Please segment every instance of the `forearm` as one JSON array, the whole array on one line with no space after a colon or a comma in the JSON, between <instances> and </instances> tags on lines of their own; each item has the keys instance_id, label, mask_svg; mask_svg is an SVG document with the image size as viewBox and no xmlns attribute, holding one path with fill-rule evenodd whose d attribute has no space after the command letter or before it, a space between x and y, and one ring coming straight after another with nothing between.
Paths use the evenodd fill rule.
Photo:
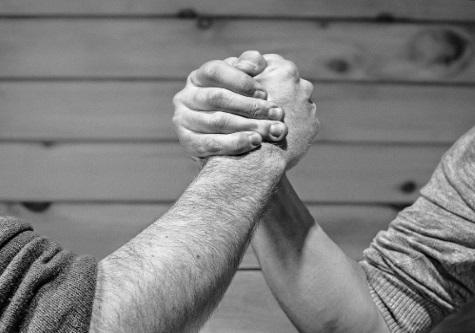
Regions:
<instances>
[{"instance_id":1,"label":"forearm","mask_svg":"<svg viewBox=\"0 0 475 333\"><path fill-rule=\"evenodd\" d=\"M357 263L348 258L314 221L304 204L300 200L287 179L284 177L267 210L257 230L252 243L267 282L283 309L294 324L302 332L387 332L386 326L370 295L365 275Z\"/></svg>"},{"instance_id":2,"label":"forearm","mask_svg":"<svg viewBox=\"0 0 475 333\"><path fill-rule=\"evenodd\" d=\"M99 263L96 299L91 328L93 332L113 331L118 332L194 332L204 322L223 295L235 272L255 226L271 193L284 171L285 166L274 146L267 145L258 151L239 157L217 157L210 160L196 179L170 211L128 243Z\"/></svg>"}]
</instances>

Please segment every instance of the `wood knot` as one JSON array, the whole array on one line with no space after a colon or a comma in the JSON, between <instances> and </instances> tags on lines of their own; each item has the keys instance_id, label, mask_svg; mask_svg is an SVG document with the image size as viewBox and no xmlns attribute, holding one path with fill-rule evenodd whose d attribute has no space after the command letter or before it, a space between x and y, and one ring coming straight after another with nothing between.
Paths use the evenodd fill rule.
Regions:
<instances>
[{"instance_id":1,"label":"wood knot","mask_svg":"<svg viewBox=\"0 0 475 333\"><path fill-rule=\"evenodd\" d=\"M347 60L341 59L332 59L327 62L327 67L331 70L337 73L342 74L347 73L350 69L350 65Z\"/></svg>"},{"instance_id":2,"label":"wood knot","mask_svg":"<svg viewBox=\"0 0 475 333\"><path fill-rule=\"evenodd\" d=\"M417 184L413 181L406 181L400 186L400 190L405 194L411 194L415 192L417 188Z\"/></svg>"},{"instance_id":3,"label":"wood knot","mask_svg":"<svg viewBox=\"0 0 475 333\"><path fill-rule=\"evenodd\" d=\"M23 202L22 204L24 207L30 211L37 213L42 213L48 210L52 204L51 202Z\"/></svg>"},{"instance_id":4,"label":"wood knot","mask_svg":"<svg viewBox=\"0 0 475 333\"><path fill-rule=\"evenodd\" d=\"M42 143L41 141L41 145L46 148L53 148L51 147L55 146L56 143L53 141L43 141Z\"/></svg>"},{"instance_id":5,"label":"wood knot","mask_svg":"<svg viewBox=\"0 0 475 333\"><path fill-rule=\"evenodd\" d=\"M417 63L427 68L433 67L436 68L456 69L460 70L464 68L470 60L470 56L472 52L472 47L470 39L465 33L458 29L444 28L438 29L428 29L420 32L412 39L410 46L410 57Z\"/></svg>"}]
</instances>

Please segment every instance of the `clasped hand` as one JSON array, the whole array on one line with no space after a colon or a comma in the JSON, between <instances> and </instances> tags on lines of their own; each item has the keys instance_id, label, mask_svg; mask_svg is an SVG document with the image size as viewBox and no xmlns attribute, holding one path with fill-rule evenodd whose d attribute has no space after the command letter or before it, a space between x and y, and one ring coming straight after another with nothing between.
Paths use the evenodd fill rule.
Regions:
<instances>
[{"instance_id":1,"label":"clasped hand","mask_svg":"<svg viewBox=\"0 0 475 333\"><path fill-rule=\"evenodd\" d=\"M286 163L286 169L291 169L305 153L318 131L319 122L316 116L316 106L311 100L313 85L308 81L300 78L298 70L294 63L276 54L262 55L255 51L246 51L238 58L229 58L223 61L214 60L206 63L189 75L185 88L176 95L173 100L175 111L173 119L180 143L193 158L198 160L215 155L237 155L246 153L258 147L265 141L277 144Z\"/></svg>"}]
</instances>

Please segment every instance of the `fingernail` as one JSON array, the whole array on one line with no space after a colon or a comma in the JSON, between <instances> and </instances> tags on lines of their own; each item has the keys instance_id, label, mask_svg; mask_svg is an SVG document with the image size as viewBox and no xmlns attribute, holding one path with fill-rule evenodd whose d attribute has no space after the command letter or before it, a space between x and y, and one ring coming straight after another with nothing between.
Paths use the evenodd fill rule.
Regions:
<instances>
[{"instance_id":1,"label":"fingernail","mask_svg":"<svg viewBox=\"0 0 475 333\"><path fill-rule=\"evenodd\" d=\"M251 62L243 60L239 60L236 64L239 68L240 69L247 72L253 72L257 70L257 65Z\"/></svg>"},{"instance_id":2,"label":"fingernail","mask_svg":"<svg viewBox=\"0 0 475 333\"><path fill-rule=\"evenodd\" d=\"M265 99L267 98L267 93L261 90L255 90L253 96L254 98Z\"/></svg>"},{"instance_id":3,"label":"fingernail","mask_svg":"<svg viewBox=\"0 0 475 333\"><path fill-rule=\"evenodd\" d=\"M268 116L269 119L274 120L280 120L282 116L283 111L281 110L283 109L276 107L278 108L273 108L269 109Z\"/></svg>"},{"instance_id":4,"label":"fingernail","mask_svg":"<svg viewBox=\"0 0 475 333\"><path fill-rule=\"evenodd\" d=\"M261 136L257 133L253 133L249 135L249 138L253 146L259 146L261 144L262 140Z\"/></svg>"},{"instance_id":5,"label":"fingernail","mask_svg":"<svg viewBox=\"0 0 475 333\"><path fill-rule=\"evenodd\" d=\"M273 124L272 126L271 124L269 131L270 129L270 134L276 138L278 138L283 134L284 130L284 126L281 124Z\"/></svg>"}]
</instances>

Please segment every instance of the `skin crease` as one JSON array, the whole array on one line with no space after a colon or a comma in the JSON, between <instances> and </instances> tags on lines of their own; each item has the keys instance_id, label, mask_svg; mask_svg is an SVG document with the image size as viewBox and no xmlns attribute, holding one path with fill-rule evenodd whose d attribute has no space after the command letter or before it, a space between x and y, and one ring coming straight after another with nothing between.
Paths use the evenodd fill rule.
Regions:
<instances>
[{"instance_id":1,"label":"skin crease","mask_svg":"<svg viewBox=\"0 0 475 333\"><path fill-rule=\"evenodd\" d=\"M262 73L260 78L264 85L247 81L249 76L224 62L213 62L206 64L198 71L191 74L186 87L174 99L176 114L174 121L179 124L189 108L189 96L199 96L197 83L212 83L220 80L218 74L224 69L239 73L232 81L237 87L244 86L249 96L259 89L280 91L275 86L282 86L294 94L286 96L288 105L297 105L285 116L290 134L294 126L302 134L287 137L287 144L292 150L266 143L250 153L238 156L216 156L207 160L198 176L169 211L125 245L99 262L96 291L90 332L155 332L197 332L220 300L236 271L243 254L249 243L255 227L284 172L301 158L316 133L316 127L307 125L316 121L315 107L309 101L311 93L298 78L295 68L280 58L267 59L269 69L267 73ZM225 146L226 141L222 142L209 137L201 142L219 152L225 147L237 149L235 145ZM243 135L245 143L249 148L253 140L247 135ZM193 137L197 133L189 129L178 130ZM230 100L215 98L214 103ZM195 145L190 151L200 152L205 150L198 150ZM232 137L231 141L242 137L238 135Z\"/></svg>"},{"instance_id":2,"label":"skin crease","mask_svg":"<svg viewBox=\"0 0 475 333\"><path fill-rule=\"evenodd\" d=\"M253 248L261 265L264 276L272 291L284 311L300 332L389 332L385 322L375 305L370 294L365 274L357 263L348 258L331 240L314 220L293 189L288 179L284 176L269 204L252 241ZM292 146L295 139L310 132L306 131L307 126L317 129L319 124L315 116L316 109L312 109L311 122L306 119L298 124L294 124L296 111L306 104L292 104L292 96L304 89L309 96L306 103L310 104L312 84L268 86L260 73L271 73L277 70L274 61L284 59L276 55L261 55L255 51L249 51L237 58L229 58L224 61L254 77L256 81L266 88L267 100L275 103L281 107L285 113L284 122L289 128L286 139L277 143L289 155L295 154L302 156L298 149L305 148ZM253 128L234 127L234 121L229 121L226 130L218 130L209 126L207 130L189 137L183 129L194 121L201 121L196 117L189 121L185 121L192 113L199 111L192 96L188 96L188 109L181 114L181 120L175 122L181 143L193 157L193 151L200 150L200 158L220 153L207 148L203 138L213 133L213 139L225 146L228 133L235 135L243 135L242 129L249 131ZM284 69L277 74L278 80L288 79L288 73L294 73L292 80L304 81L294 74L298 72L293 63L287 62ZM226 154L237 154L254 149L253 145L235 144L238 149L233 151L232 146L226 150ZM212 84L206 87L229 87L229 90L239 93L239 88L223 78L223 82ZM244 102L241 112L232 111L229 117L252 116ZM218 77L225 78L235 73L225 66ZM217 106L222 111L227 111L227 104L223 102ZM198 146L190 150L185 146L191 141ZM313 136L302 138L309 144L313 141ZM295 163L287 166L291 168L299 159L294 159Z\"/></svg>"}]
</instances>

